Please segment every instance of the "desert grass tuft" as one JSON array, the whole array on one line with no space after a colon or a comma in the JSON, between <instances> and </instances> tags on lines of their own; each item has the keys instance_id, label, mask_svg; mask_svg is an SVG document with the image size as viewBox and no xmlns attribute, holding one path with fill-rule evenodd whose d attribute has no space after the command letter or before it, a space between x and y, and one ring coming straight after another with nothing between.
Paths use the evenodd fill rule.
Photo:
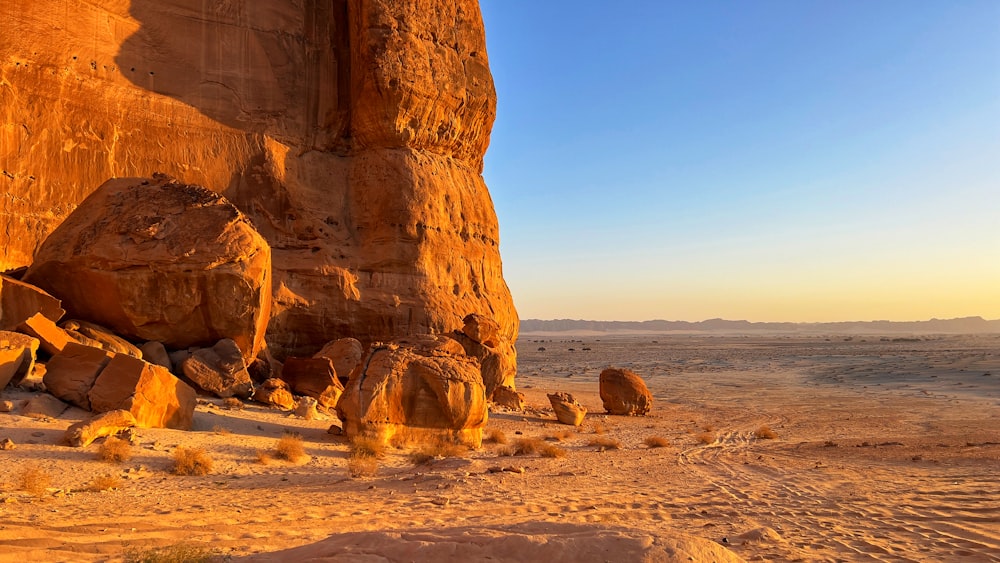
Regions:
<instances>
[{"instance_id":1,"label":"desert grass tuft","mask_svg":"<svg viewBox=\"0 0 1000 563\"><path fill-rule=\"evenodd\" d=\"M122 484L122 481L120 477L110 474L96 476L91 482L88 488L89 491L94 492L100 492L120 488Z\"/></svg>"},{"instance_id":2,"label":"desert grass tuft","mask_svg":"<svg viewBox=\"0 0 1000 563\"><path fill-rule=\"evenodd\" d=\"M274 457L295 463L307 456L301 436L294 434L286 434L277 441L274 450Z\"/></svg>"},{"instance_id":3,"label":"desert grass tuft","mask_svg":"<svg viewBox=\"0 0 1000 563\"><path fill-rule=\"evenodd\" d=\"M516 447L509 445L502 447L497 450L497 457L508 457L516 455Z\"/></svg>"},{"instance_id":4,"label":"desert grass tuft","mask_svg":"<svg viewBox=\"0 0 1000 563\"><path fill-rule=\"evenodd\" d=\"M413 452L409 455L409 459L416 465L426 464L435 459L458 457L464 456L469 450L468 446L441 438L435 438L426 443L422 444Z\"/></svg>"},{"instance_id":5,"label":"desert grass tuft","mask_svg":"<svg viewBox=\"0 0 1000 563\"><path fill-rule=\"evenodd\" d=\"M648 436L644 441L645 445L650 448L656 448L667 447L671 445L671 443L669 439L659 436Z\"/></svg>"},{"instance_id":6,"label":"desert grass tuft","mask_svg":"<svg viewBox=\"0 0 1000 563\"><path fill-rule=\"evenodd\" d=\"M101 445L98 451L98 459L111 463L121 463L129 460L132 456L132 449L131 445L128 441L117 438L113 436L109 436Z\"/></svg>"},{"instance_id":7,"label":"desert grass tuft","mask_svg":"<svg viewBox=\"0 0 1000 563\"><path fill-rule=\"evenodd\" d=\"M498 429L490 429L484 440L489 443L502 444L508 444L508 439L504 432Z\"/></svg>"},{"instance_id":8,"label":"desert grass tuft","mask_svg":"<svg viewBox=\"0 0 1000 563\"><path fill-rule=\"evenodd\" d=\"M348 471L351 477L357 478L360 477L373 476L377 474L378 466L378 459L374 457L358 457L352 456L348 458Z\"/></svg>"},{"instance_id":9,"label":"desert grass tuft","mask_svg":"<svg viewBox=\"0 0 1000 563\"><path fill-rule=\"evenodd\" d=\"M179 475L206 475L212 472L213 462L212 458L201 448L192 448L178 447L173 454L173 462L172 473Z\"/></svg>"},{"instance_id":10,"label":"desert grass tuft","mask_svg":"<svg viewBox=\"0 0 1000 563\"><path fill-rule=\"evenodd\" d=\"M574 436L574 432L570 430L560 430L548 436L547 439L559 442L561 442L573 436Z\"/></svg>"},{"instance_id":11,"label":"desert grass tuft","mask_svg":"<svg viewBox=\"0 0 1000 563\"><path fill-rule=\"evenodd\" d=\"M609 437L596 437L589 440L587 446L596 447L597 451L616 450L621 449L621 443L616 439Z\"/></svg>"},{"instance_id":12,"label":"desert grass tuft","mask_svg":"<svg viewBox=\"0 0 1000 563\"><path fill-rule=\"evenodd\" d=\"M350 457L359 458L368 458L375 459L383 457L386 450L386 446L381 440L376 437L362 435L351 438L351 449Z\"/></svg>"},{"instance_id":13,"label":"desert grass tuft","mask_svg":"<svg viewBox=\"0 0 1000 563\"><path fill-rule=\"evenodd\" d=\"M32 494L39 497L43 495L51 484L51 475L39 466L33 464L24 468L19 477L19 488Z\"/></svg>"},{"instance_id":14,"label":"desert grass tuft","mask_svg":"<svg viewBox=\"0 0 1000 563\"><path fill-rule=\"evenodd\" d=\"M544 442L540 439L536 437L530 438L521 438L515 441L514 446L514 455L531 455L537 453L542 449Z\"/></svg>"},{"instance_id":15,"label":"desert grass tuft","mask_svg":"<svg viewBox=\"0 0 1000 563\"><path fill-rule=\"evenodd\" d=\"M592 430L594 434L601 435L603 434L608 430L604 424L597 422L592 423Z\"/></svg>"},{"instance_id":16,"label":"desert grass tuft","mask_svg":"<svg viewBox=\"0 0 1000 563\"><path fill-rule=\"evenodd\" d=\"M776 439L777 435L770 427L765 425L760 427L754 432L754 436L759 439Z\"/></svg>"},{"instance_id":17,"label":"desert grass tuft","mask_svg":"<svg viewBox=\"0 0 1000 563\"><path fill-rule=\"evenodd\" d=\"M182 544L167 547L142 550L135 548L126 547L122 556L125 563L207 563L219 560L221 554L220 550Z\"/></svg>"},{"instance_id":18,"label":"desert grass tuft","mask_svg":"<svg viewBox=\"0 0 1000 563\"><path fill-rule=\"evenodd\" d=\"M567 452L564 449L554 445L554 444L543 443L539 451L539 452L542 457L553 458L560 458L565 457Z\"/></svg>"},{"instance_id":19,"label":"desert grass tuft","mask_svg":"<svg viewBox=\"0 0 1000 563\"><path fill-rule=\"evenodd\" d=\"M212 432L218 435L229 435L233 433L227 428L221 425L215 424L212 429Z\"/></svg>"},{"instance_id":20,"label":"desert grass tuft","mask_svg":"<svg viewBox=\"0 0 1000 563\"><path fill-rule=\"evenodd\" d=\"M707 445L713 443L716 439L715 433L710 432L706 432L699 434L696 438L699 443Z\"/></svg>"},{"instance_id":21,"label":"desert grass tuft","mask_svg":"<svg viewBox=\"0 0 1000 563\"><path fill-rule=\"evenodd\" d=\"M235 397L229 397L224 399L222 403L222 408L230 410L242 410L244 407L244 403L239 399Z\"/></svg>"}]
</instances>

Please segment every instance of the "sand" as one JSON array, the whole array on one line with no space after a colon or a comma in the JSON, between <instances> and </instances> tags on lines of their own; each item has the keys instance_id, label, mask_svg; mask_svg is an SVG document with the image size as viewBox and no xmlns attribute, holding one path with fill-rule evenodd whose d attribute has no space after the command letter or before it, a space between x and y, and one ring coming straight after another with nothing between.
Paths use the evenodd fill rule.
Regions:
<instances>
[{"instance_id":1,"label":"sand","mask_svg":"<svg viewBox=\"0 0 1000 563\"><path fill-rule=\"evenodd\" d=\"M878 561L1000 561L1000 336L923 336L901 341L879 336L773 337L650 335L526 336L520 339L518 384L531 406L525 413L492 412L487 431L501 430L510 441L533 436L565 450L565 457L503 456L510 445L488 443L480 450L415 466L407 449L390 449L373 476L352 477L347 470L348 441L326 433L331 421L309 421L252 404L239 411L222 409L222 400L201 399L193 432L139 429L131 461L118 465L97 460L99 442L82 449L58 445L64 429L87 414L74 408L53 421L0 412L0 440L11 437L17 449L0 452L0 561L120 561L125 553L181 545L214 549L236 561L357 560L378 555L392 560L623 561L653 560ZM632 369L644 377L657 400L649 417L604 416L597 385L600 370L610 365ZM179 446L204 448L215 462L212 475L180 476L170 473L172 452ZM555 422L545 392L572 392L591 412L577 430ZM301 434L308 457L298 462L259 460L287 431ZM19 476L32 465L49 475L52 486L38 495L19 489ZM122 477L117 490L87 492L93 478L106 473ZM7 389L3 399L21 401L33 394ZM590 445L601 438L620 443L620 450ZM652 436L670 443L653 449L644 443ZM776 437L768 439L756 436L765 425Z\"/></svg>"}]
</instances>

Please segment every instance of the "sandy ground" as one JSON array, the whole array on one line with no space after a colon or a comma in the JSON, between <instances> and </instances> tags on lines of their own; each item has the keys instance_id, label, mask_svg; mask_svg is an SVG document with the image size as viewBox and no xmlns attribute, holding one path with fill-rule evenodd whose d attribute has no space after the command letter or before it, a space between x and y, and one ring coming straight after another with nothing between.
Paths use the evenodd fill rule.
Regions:
<instances>
[{"instance_id":1,"label":"sandy ground","mask_svg":"<svg viewBox=\"0 0 1000 563\"><path fill-rule=\"evenodd\" d=\"M499 559L602 561L652 559L671 549L694 560L837 561L1000 561L1000 336L924 337L907 342L877 337L561 336L525 334L519 342L519 384L531 407L526 413L493 412L487 430L501 430L509 440L536 436L566 451L565 457L502 456L509 445L489 444L464 456L415 465L405 449L389 450L374 476L351 477L347 469L348 443L326 432L331 421L308 421L256 405L230 412L217 400L200 401L194 431L139 430L131 461L118 465L97 460L98 443L81 449L58 445L66 426L86 415L74 409L53 421L0 413L0 439L11 437L17 449L0 452L0 562L121 560L125 551L184 544L209 547L236 560L278 561L369 550L398 560ZM604 416L596 384L601 369L610 365L632 369L644 377L657 401L647 417ZM170 474L171 456L177 446L203 447L215 461L213 474L199 477ZM592 412L578 430L555 422L545 392L570 391ZM309 457L300 463L258 460L287 431L301 434ZM31 465L51 476L51 488L37 496L19 489L20 475ZM86 492L94 478L108 473L123 478L115 491ZM619 441L622 448L601 451L590 443L599 437ZM648 437L666 438L670 446L651 448L644 443ZM8 389L4 399L22 400L32 394ZM764 440L754 435L764 425L778 437Z\"/></svg>"}]
</instances>

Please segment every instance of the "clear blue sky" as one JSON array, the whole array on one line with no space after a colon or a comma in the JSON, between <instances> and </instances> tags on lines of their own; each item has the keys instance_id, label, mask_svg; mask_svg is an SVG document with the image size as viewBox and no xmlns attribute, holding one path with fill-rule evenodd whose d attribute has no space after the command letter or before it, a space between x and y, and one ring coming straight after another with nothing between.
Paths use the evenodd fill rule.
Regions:
<instances>
[{"instance_id":1,"label":"clear blue sky","mask_svg":"<svg viewBox=\"0 0 1000 563\"><path fill-rule=\"evenodd\" d=\"M1000 0L772 0L714 1L481 0L490 62L498 93L498 112L484 174L499 216L504 273L522 318L648 319L699 320L716 317L763 321L912 320L978 315L1000 319Z\"/></svg>"}]
</instances>

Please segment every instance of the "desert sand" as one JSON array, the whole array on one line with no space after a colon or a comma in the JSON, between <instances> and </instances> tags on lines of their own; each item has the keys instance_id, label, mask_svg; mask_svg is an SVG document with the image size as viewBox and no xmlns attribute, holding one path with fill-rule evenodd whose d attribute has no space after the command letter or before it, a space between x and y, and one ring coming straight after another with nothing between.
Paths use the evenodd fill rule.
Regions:
<instances>
[{"instance_id":1,"label":"desert sand","mask_svg":"<svg viewBox=\"0 0 1000 563\"><path fill-rule=\"evenodd\" d=\"M520 337L518 386L530 407L524 412L493 411L486 431L502 430L510 444L484 443L482 449L417 465L406 448L388 450L374 475L352 477L347 470L348 440L326 432L332 420L308 420L250 403L242 410L225 410L220 399L200 399L193 431L138 429L130 460L120 465L97 460L100 441L83 449L59 444L66 427L89 414L72 408L57 419L37 419L0 412L0 440L10 438L17 447L0 453L0 561L115 561L130 553L182 544L213 549L235 561L355 560L363 554L379 554L391 560L461 560L630 561L634 560L899 561L1000 561L1000 336L815 336L597 335L533 334ZM644 377L656 400L646 417L606 416L598 394L598 374L607 366L629 368ZM215 462L211 475L181 476L170 473L172 452L179 446L204 448ZM570 391L590 412L577 429L556 423L545 393ZM297 462L259 460L287 431L301 434L308 457ZM537 437L566 451L564 457L502 456L518 438ZM29 467L38 467L51 478L50 487L37 495L19 488L20 476ZM108 473L122 478L117 489L88 492L94 478ZM3 398L18 403L35 393L8 388ZM619 449L589 445L597 438L620 443ZM669 442L664 448L645 445L650 436Z\"/></svg>"}]
</instances>

